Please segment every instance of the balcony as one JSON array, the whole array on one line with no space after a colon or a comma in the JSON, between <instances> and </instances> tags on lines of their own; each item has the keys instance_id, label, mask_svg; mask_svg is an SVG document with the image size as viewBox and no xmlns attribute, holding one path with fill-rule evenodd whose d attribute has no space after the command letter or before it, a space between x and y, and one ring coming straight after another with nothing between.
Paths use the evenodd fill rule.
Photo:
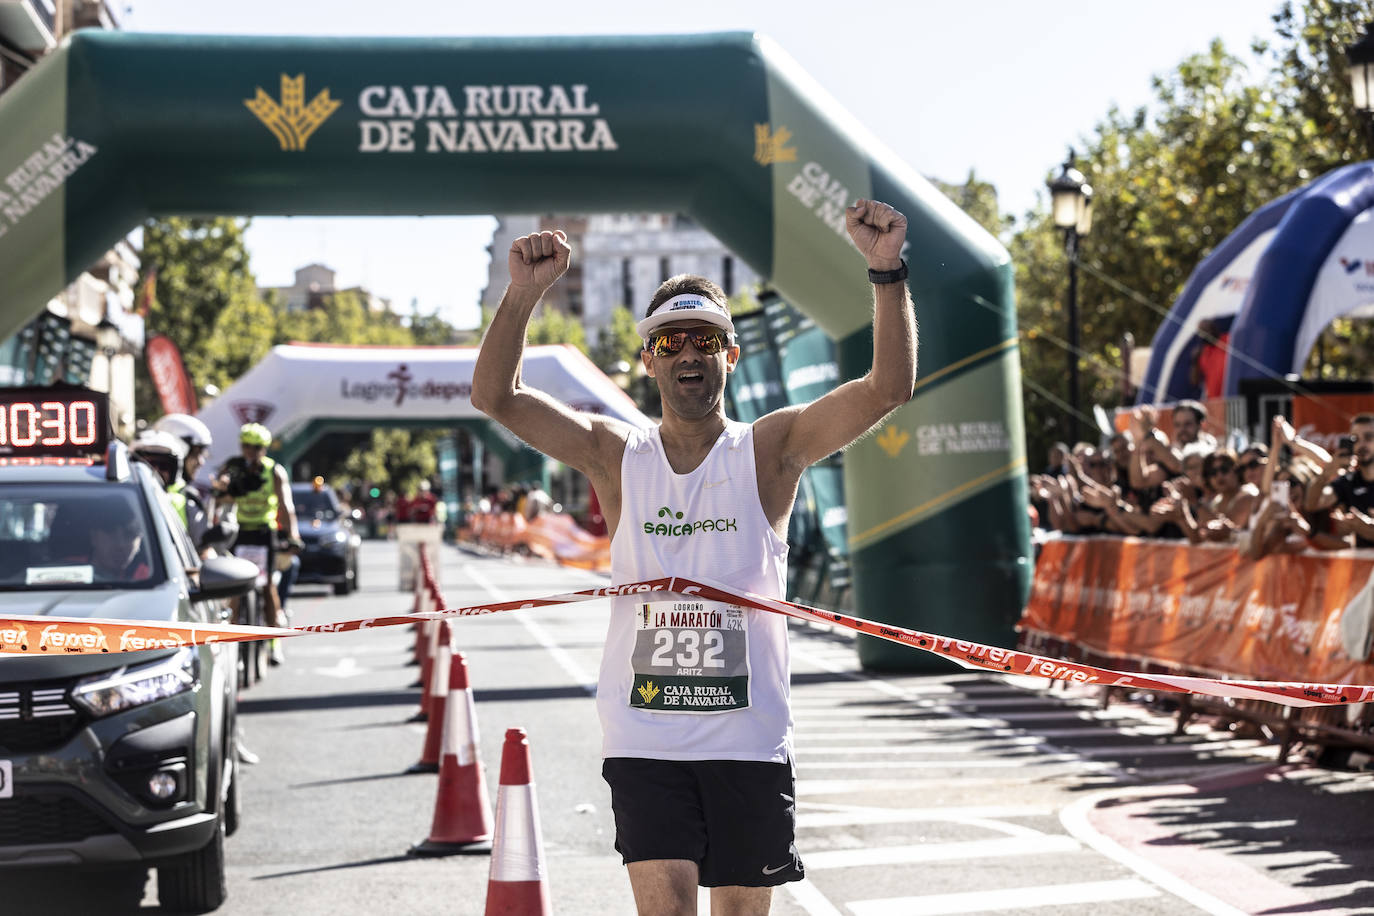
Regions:
<instances>
[{"instance_id":1,"label":"balcony","mask_svg":"<svg viewBox=\"0 0 1374 916\"><path fill-rule=\"evenodd\" d=\"M56 13L55 0L0 0L0 40L25 52L40 54L54 47L56 43L54 34Z\"/></svg>"}]
</instances>

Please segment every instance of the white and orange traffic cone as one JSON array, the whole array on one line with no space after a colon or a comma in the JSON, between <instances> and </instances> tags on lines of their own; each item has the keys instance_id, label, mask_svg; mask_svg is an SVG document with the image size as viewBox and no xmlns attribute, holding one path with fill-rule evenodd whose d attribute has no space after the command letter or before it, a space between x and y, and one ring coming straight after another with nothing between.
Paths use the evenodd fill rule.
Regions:
<instances>
[{"instance_id":1,"label":"white and orange traffic cone","mask_svg":"<svg viewBox=\"0 0 1374 916\"><path fill-rule=\"evenodd\" d=\"M528 743L524 729L509 728L503 746L492 858L485 912L486 916L551 916L552 912L545 868L539 818L532 776Z\"/></svg>"},{"instance_id":2,"label":"white and orange traffic cone","mask_svg":"<svg viewBox=\"0 0 1374 916\"><path fill-rule=\"evenodd\" d=\"M436 619L429 619L423 623L427 648L421 662L421 669L419 683L423 690L420 701L420 709L408 720L412 722L423 722L428 720L429 716L432 694L431 688L435 682L435 668L441 637L448 622ZM441 693L445 669L441 668L438 673Z\"/></svg>"},{"instance_id":3,"label":"white and orange traffic cone","mask_svg":"<svg viewBox=\"0 0 1374 916\"><path fill-rule=\"evenodd\" d=\"M469 685L466 663L463 654L454 652L450 664L449 692L442 717L444 723L439 780L433 819L429 837L409 850L410 855L423 856L486 853L492 850L492 817L483 768L478 753L478 736L474 702Z\"/></svg>"},{"instance_id":4,"label":"white and orange traffic cone","mask_svg":"<svg viewBox=\"0 0 1374 916\"><path fill-rule=\"evenodd\" d=\"M430 681L425 694L427 722L426 733L420 759L408 769L408 773L431 773L438 772L446 705L449 687L452 650L450 629L447 621L436 621L441 634L436 652L432 660Z\"/></svg>"},{"instance_id":5,"label":"white and orange traffic cone","mask_svg":"<svg viewBox=\"0 0 1374 916\"><path fill-rule=\"evenodd\" d=\"M412 658L408 665L420 665L427 650L425 619L420 617L412 626L415 636L415 640L412 649ZM428 591L417 586L411 614L418 614L432 609L428 602Z\"/></svg>"}]
</instances>

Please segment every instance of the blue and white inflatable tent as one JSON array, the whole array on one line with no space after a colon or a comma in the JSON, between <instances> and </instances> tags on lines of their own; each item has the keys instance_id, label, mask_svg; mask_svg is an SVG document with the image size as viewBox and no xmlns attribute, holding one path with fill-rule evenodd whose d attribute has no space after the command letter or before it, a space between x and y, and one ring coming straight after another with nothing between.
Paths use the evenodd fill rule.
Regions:
<instances>
[{"instance_id":1,"label":"blue and white inflatable tent","mask_svg":"<svg viewBox=\"0 0 1374 916\"><path fill-rule=\"evenodd\" d=\"M1226 365L1224 395L1237 396L1244 379L1281 377L1300 372L1321 331L1335 318L1374 315L1374 162L1364 162L1340 168L1260 208L1199 264L1153 339L1149 366L1138 396L1138 403L1161 403L1197 396L1189 377L1190 354L1200 321L1211 318L1230 325L1229 353Z\"/></svg>"}]
</instances>

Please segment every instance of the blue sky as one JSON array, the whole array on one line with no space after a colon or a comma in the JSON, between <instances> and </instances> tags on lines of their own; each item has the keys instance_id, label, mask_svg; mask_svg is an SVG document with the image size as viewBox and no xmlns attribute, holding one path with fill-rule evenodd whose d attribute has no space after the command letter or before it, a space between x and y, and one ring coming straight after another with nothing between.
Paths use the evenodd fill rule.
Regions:
<instances>
[{"instance_id":1,"label":"blue sky","mask_svg":"<svg viewBox=\"0 0 1374 916\"><path fill-rule=\"evenodd\" d=\"M1129 109L1150 101L1150 79L1220 36L1234 53L1244 53L1253 35L1270 35L1269 17L1279 0L1157 0L1147 5L1098 0L854 0L830 6L768 0L701 0L680 4L652 4L637 0L481 2L310 0L121 0L123 27L139 31L242 34L459 35L640 34L748 30L770 35L845 107L918 172L947 181L962 181L972 170L997 186L1004 210L1018 215L1039 203L1046 173L1063 159L1066 147L1088 132L1113 102ZM364 285L408 312L411 300L461 326L476 325L478 298L486 281L491 218L294 218L255 219L248 240L258 281L265 285L288 285L296 267L318 261L337 269L342 286Z\"/></svg>"}]
</instances>

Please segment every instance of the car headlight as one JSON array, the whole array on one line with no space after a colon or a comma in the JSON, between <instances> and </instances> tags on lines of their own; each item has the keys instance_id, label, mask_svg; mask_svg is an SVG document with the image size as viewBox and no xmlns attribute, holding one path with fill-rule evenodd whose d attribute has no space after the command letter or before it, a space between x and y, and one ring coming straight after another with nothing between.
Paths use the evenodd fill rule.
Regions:
<instances>
[{"instance_id":1,"label":"car headlight","mask_svg":"<svg viewBox=\"0 0 1374 916\"><path fill-rule=\"evenodd\" d=\"M81 680L73 689L71 698L98 718L196 689L198 685L198 655L195 649L186 646L169 657L144 664L127 666L112 673L97 675Z\"/></svg>"},{"instance_id":2,"label":"car headlight","mask_svg":"<svg viewBox=\"0 0 1374 916\"><path fill-rule=\"evenodd\" d=\"M342 530L338 530L332 535L332 539L335 543L342 544L348 542L348 532Z\"/></svg>"}]
</instances>

